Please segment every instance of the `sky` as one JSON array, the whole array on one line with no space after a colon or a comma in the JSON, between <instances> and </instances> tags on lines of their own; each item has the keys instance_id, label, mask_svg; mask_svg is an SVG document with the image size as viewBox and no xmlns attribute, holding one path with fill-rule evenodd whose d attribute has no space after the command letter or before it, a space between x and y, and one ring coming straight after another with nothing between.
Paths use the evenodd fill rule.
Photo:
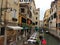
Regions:
<instances>
[{"instance_id":1,"label":"sky","mask_svg":"<svg viewBox=\"0 0 60 45\"><path fill-rule=\"evenodd\" d=\"M47 9L50 9L51 2L55 0L35 0L36 8L40 8L40 20L43 20L44 14Z\"/></svg>"}]
</instances>

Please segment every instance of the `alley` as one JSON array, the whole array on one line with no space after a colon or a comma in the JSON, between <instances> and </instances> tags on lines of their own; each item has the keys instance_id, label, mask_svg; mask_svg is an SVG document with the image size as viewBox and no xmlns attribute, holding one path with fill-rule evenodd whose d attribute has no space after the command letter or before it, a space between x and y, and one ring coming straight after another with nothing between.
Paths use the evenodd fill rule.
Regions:
<instances>
[{"instance_id":1,"label":"alley","mask_svg":"<svg viewBox=\"0 0 60 45\"><path fill-rule=\"evenodd\" d=\"M46 43L46 39L47 41L47 45L60 45L60 40L59 40L54 37L55 36L57 36L56 37L60 39L60 0L0 0L0 45L45 45ZM48 32L53 34L51 35L46 33L44 32ZM53 37L52 35L53 35L54 35Z\"/></svg>"}]
</instances>

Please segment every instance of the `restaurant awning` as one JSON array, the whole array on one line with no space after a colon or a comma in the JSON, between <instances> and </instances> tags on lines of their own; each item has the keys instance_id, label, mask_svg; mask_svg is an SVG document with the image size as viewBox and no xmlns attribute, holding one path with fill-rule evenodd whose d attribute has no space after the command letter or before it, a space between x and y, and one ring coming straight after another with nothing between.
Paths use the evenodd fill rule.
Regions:
<instances>
[{"instance_id":1,"label":"restaurant awning","mask_svg":"<svg viewBox=\"0 0 60 45\"><path fill-rule=\"evenodd\" d=\"M23 29L23 27L17 26L8 26L6 27L10 28L14 30L18 30Z\"/></svg>"}]
</instances>

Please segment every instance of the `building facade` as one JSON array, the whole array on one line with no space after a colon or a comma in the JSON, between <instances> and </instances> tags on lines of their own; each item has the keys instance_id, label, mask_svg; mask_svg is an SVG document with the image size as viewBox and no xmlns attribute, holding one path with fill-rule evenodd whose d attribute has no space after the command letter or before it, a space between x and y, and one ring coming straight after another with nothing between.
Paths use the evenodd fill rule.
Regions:
<instances>
[{"instance_id":1,"label":"building facade","mask_svg":"<svg viewBox=\"0 0 60 45\"><path fill-rule=\"evenodd\" d=\"M59 9L60 5L60 1L58 1L60 0L56 1L57 9L57 17L56 21L57 33L57 34L60 39L60 7Z\"/></svg>"},{"instance_id":2,"label":"building facade","mask_svg":"<svg viewBox=\"0 0 60 45\"><path fill-rule=\"evenodd\" d=\"M60 13L59 8L60 10L59 5L60 7L60 1L58 0L54 0L51 4L51 9L49 21L49 29L51 30L49 30L51 34L55 35L56 37L60 38L60 30L59 32L60 28Z\"/></svg>"},{"instance_id":3,"label":"building facade","mask_svg":"<svg viewBox=\"0 0 60 45\"><path fill-rule=\"evenodd\" d=\"M44 15L44 22L43 20L44 24L44 29L50 28L48 27L49 25L48 19L50 15L50 9L49 9L47 10L46 11Z\"/></svg>"},{"instance_id":4,"label":"building facade","mask_svg":"<svg viewBox=\"0 0 60 45\"><path fill-rule=\"evenodd\" d=\"M43 26L43 21L41 19L39 22L39 27L42 28Z\"/></svg>"},{"instance_id":5,"label":"building facade","mask_svg":"<svg viewBox=\"0 0 60 45\"><path fill-rule=\"evenodd\" d=\"M35 26L39 28L39 21L40 13L40 9L39 8L35 10L35 14L34 19L35 17L34 21L35 19Z\"/></svg>"},{"instance_id":6,"label":"building facade","mask_svg":"<svg viewBox=\"0 0 60 45\"><path fill-rule=\"evenodd\" d=\"M19 10L19 0L2 0L1 3L2 5L1 10L2 8L1 12L2 16L1 14L1 20L2 20L0 24L1 25L0 30L0 34L1 32L0 38L1 40L0 41L1 41L0 45L9 45L16 44L17 36L16 38L17 33L16 29L15 29L12 27L18 26L18 22ZM4 38L1 39L2 36ZM11 40L11 41L10 42L10 40ZM2 43L2 41L3 41L3 42Z\"/></svg>"},{"instance_id":7,"label":"building facade","mask_svg":"<svg viewBox=\"0 0 60 45\"><path fill-rule=\"evenodd\" d=\"M52 34L54 31L55 36L56 34L56 4L54 0L51 4L51 8L50 15L49 27L49 29L52 29L50 30Z\"/></svg>"}]
</instances>

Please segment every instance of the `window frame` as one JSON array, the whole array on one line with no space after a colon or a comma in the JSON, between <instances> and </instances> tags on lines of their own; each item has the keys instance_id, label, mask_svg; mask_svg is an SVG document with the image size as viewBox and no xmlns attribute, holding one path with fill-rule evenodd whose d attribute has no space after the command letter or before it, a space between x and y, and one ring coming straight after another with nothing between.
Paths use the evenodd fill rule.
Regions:
<instances>
[{"instance_id":1,"label":"window frame","mask_svg":"<svg viewBox=\"0 0 60 45\"><path fill-rule=\"evenodd\" d=\"M20 8L20 12L23 13L25 13L25 8ZM22 12L22 9L24 9L24 12Z\"/></svg>"}]
</instances>

